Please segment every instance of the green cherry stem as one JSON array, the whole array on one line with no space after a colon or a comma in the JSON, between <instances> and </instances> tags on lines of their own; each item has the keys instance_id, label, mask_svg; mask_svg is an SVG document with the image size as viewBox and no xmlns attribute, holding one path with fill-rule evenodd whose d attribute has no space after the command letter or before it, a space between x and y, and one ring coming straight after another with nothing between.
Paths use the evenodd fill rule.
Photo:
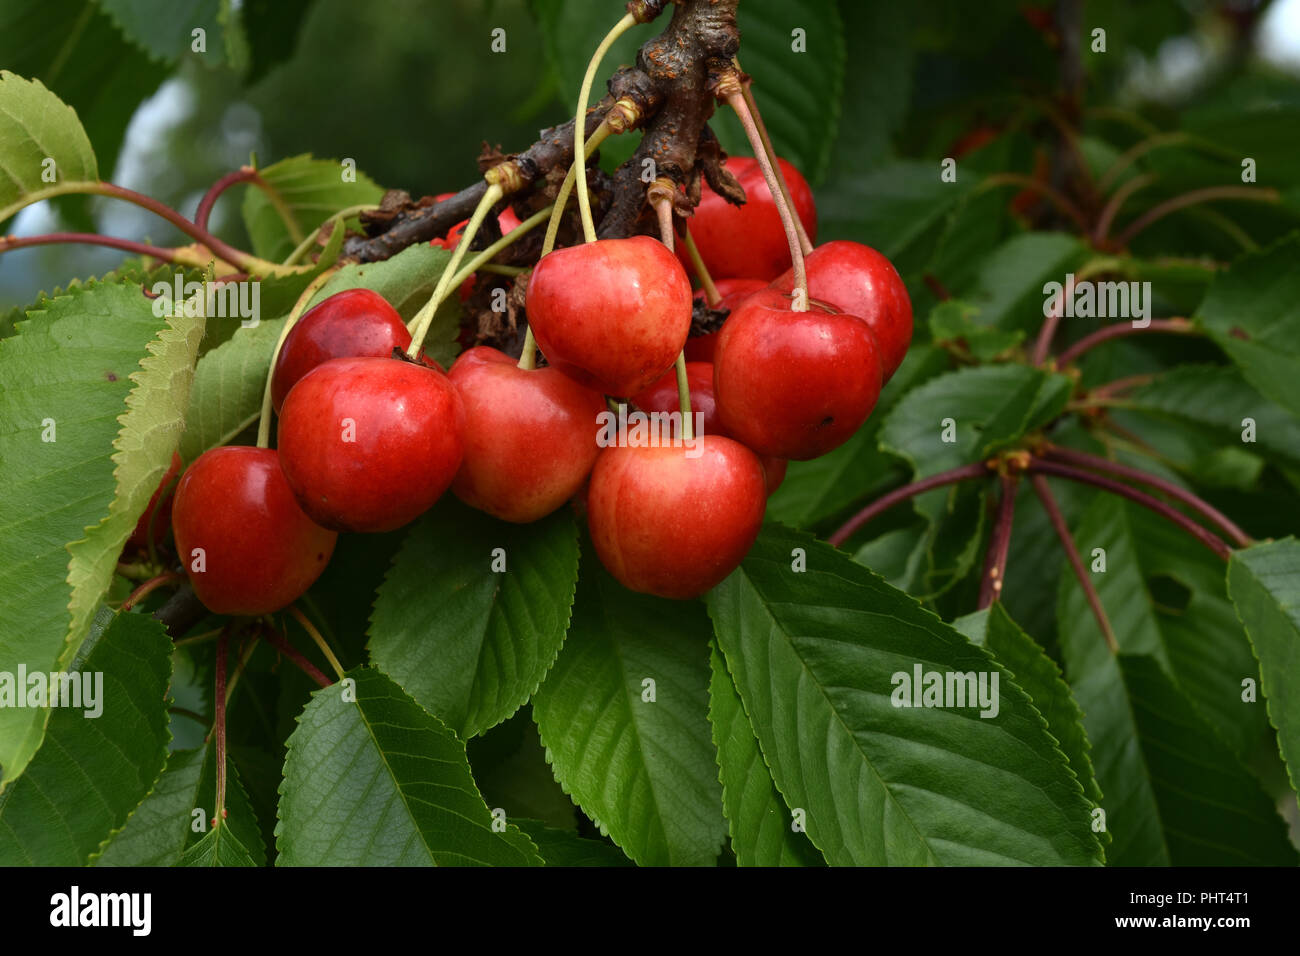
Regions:
<instances>
[{"instance_id":1,"label":"green cherry stem","mask_svg":"<svg viewBox=\"0 0 1300 956\"><path fill-rule=\"evenodd\" d=\"M671 180L659 178L647 190L648 200L655 211L658 222L662 242L670 252L674 251L673 198L675 187ZM678 355L675 364L681 422L681 436L684 441L691 441L694 437L691 402L684 349Z\"/></svg>"},{"instance_id":2,"label":"green cherry stem","mask_svg":"<svg viewBox=\"0 0 1300 956\"><path fill-rule=\"evenodd\" d=\"M415 359L419 353L438 307L450 288L455 288L453 280L477 232L490 209L505 196L501 183L491 182L488 186L473 213L462 236L445 268L432 296L413 321L412 340L407 350L408 357Z\"/></svg>"},{"instance_id":3,"label":"green cherry stem","mask_svg":"<svg viewBox=\"0 0 1300 956\"><path fill-rule=\"evenodd\" d=\"M315 294L333 274L335 270L331 268L323 272L309 283L297 300L287 318L276 343L267 372L261 409L256 447L261 448L269 448L272 413L272 381L274 369L285 340Z\"/></svg>"},{"instance_id":4,"label":"green cherry stem","mask_svg":"<svg viewBox=\"0 0 1300 956\"><path fill-rule=\"evenodd\" d=\"M334 222L347 219L357 215L362 212L380 208L375 204L364 204L348 207L335 213L322 222L319 227L306 236L282 263L283 266L291 266L297 264L310 250L317 242L321 230Z\"/></svg>"},{"instance_id":5,"label":"green cherry stem","mask_svg":"<svg viewBox=\"0 0 1300 956\"><path fill-rule=\"evenodd\" d=\"M575 162L570 168L559 189L544 239L541 255L545 255L554 249L560 224L569 197L576 181L579 165ZM590 138L586 140L583 153L584 159L583 167L585 180L585 159L590 157L600 145L614 130L606 121L602 121Z\"/></svg>"},{"instance_id":6,"label":"green cherry stem","mask_svg":"<svg viewBox=\"0 0 1300 956\"><path fill-rule=\"evenodd\" d=\"M679 406L682 424L681 428L682 438L686 441L691 441L694 437L691 402L684 349L678 356L675 363L677 385L679 396Z\"/></svg>"},{"instance_id":7,"label":"green cherry stem","mask_svg":"<svg viewBox=\"0 0 1300 956\"><path fill-rule=\"evenodd\" d=\"M707 304L712 307L718 305L722 298L690 233L689 228L683 225L683 242L694 269L705 293Z\"/></svg>"},{"instance_id":8,"label":"green cherry stem","mask_svg":"<svg viewBox=\"0 0 1300 956\"><path fill-rule=\"evenodd\" d=\"M790 310L804 313L809 307L807 278L802 246L794 221L794 215L783 194L772 163L768 158L753 117L742 93L743 86L734 71L721 80L718 92L733 109L745 130L782 221L790 248L795 280L795 295Z\"/></svg>"},{"instance_id":9,"label":"green cherry stem","mask_svg":"<svg viewBox=\"0 0 1300 956\"><path fill-rule=\"evenodd\" d=\"M345 672L340 663L327 642L320 632L295 603L289 607L289 611L317 645L340 680L344 677Z\"/></svg>"},{"instance_id":10,"label":"green cherry stem","mask_svg":"<svg viewBox=\"0 0 1300 956\"><path fill-rule=\"evenodd\" d=\"M215 667L215 692L214 697L215 713L212 734L215 739L216 783L215 805L212 826L216 830L224 816L224 805L226 786L226 757L227 753L226 726L226 677L229 635L227 629L223 629L218 639Z\"/></svg>"},{"instance_id":11,"label":"green cherry stem","mask_svg":"<svg viewBox=\"0 0 1300 956\"><path fill-rule=\"evenodd\" d=\"M600 43L588 64L579 95L574 126L575 147L574 151L579 208L586 242L596 241L596 232L591 212L587 185L586 164L577 159L586 155L584 147L585 117L595 75L607 51L619 37L637 23L637 17L632 13L627 13L617 22Z\"/></svg>"},{"instance_id":12,"label":"green cherry stem","mask_svg":"<svg viewBox=\"0 0 1300 956\"><path fill-rule=\"evenodd\" d=\"M783 196L788 206L794 211L793 199L786 179L752 91L752 81L747 78L742 81L742 94L751 113L762 143L764 151L773 167ZM794 215L794 224L805 256L813 252L813 245L799 216ZM734 67L743 74L738 58L733 58Z\"/></svg>"}]
</instances>

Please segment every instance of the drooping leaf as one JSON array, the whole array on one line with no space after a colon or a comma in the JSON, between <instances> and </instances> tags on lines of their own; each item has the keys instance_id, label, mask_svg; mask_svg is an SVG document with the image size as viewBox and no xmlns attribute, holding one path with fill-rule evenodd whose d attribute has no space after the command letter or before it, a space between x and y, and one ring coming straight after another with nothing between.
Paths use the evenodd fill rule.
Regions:
<instances>
[{"instance_id":1,"label":"drooping leaf","mask_svg":"<svg viewBox=\"0 0 1300 956\"><path fill-rule=\"evenodd\" d=\"M1260 666L1260 679L1271 722L1278 733L1278 744L1294 789L1300 792L1300 703L1295 680L1300 671L1300 546L1293 537L1278 541L1264 543L1234 553L1229 564L1228 589L1239 616L1245 626Z\"/></svg>"},{"instance_id":2,"label":"drooping leaf","mask_svg":"<svg viewBox=\"0 0 1300 956\"><path fill-rule=\"evenodd\" d=\"M511 716L535 691L558 654L565 637L578 573L577 529L568 508L527 526L504 523L448 497L412 526L377 596L369 630L371 662L404 688L421 705L465 738L475 736Z\"/></svg>"},{"instance_id":3,"label":"drooping leaf","mask_svg":"<svg viewBox=\"0 0 1300 956\"><path fill-rule=\"evenodd\" d=\"M5 492L0 498L0 659L8 666L48 671L72 649L64 645L69 627L68 542L77 540L107 513L115 493L111 452L134 372L165 320L154 316L138 286L90 283L44 302L44 308L19 324L19 334L0 340L0 476ZM19 774L39 745L46 715L42 710L0 708L0 769L6 782Z\"/></svg>"},{"instance_id":4,"label":"drooping leaf","mask_svg":"<svg viewBox=\"0 0 1300 956\"><path fill-rule=\"evenodd\" d=\"M698 602L676 602L635 594L621 587L592 559L583 563L570 633L550 674L534 696L533 713L557 778L579 805L639 865L714 865L726 831L716 766L707 715L708 622Z\"/></svg>"},{"instance_id":5,"label":"drooping leaf","mask_svg":"<svg viewBox=\"0 0 1300 956\"><path fill-rule=\"evenodd\" d=\"M581 837L570 831L548 827L539 821L516 818L513 822L533 841L547 866L574 867L628 867L634 865L623 852L607 843Z\"/></svg>"},{"instance_id":6,"label":"drooping leaf","mask_svg":"<svg viewBox=\"0 0 1300 956\"><path fill-rule=\"evenodd\" d=\"M23 204L26 196L58 183L98 180L95 154L76 113L38 80L29 80L3 69L0 73L0 141L3 145L0 161L0 223L6 222ZM55 178L53 182L46 179L52 174Z\"/></svg>"},{"instance_id":7,"label":"drooping leaf","mask_svg":"<svg viewBox=\"0 0 1300 956\"><path fill-rule=\"evenodd\" d=\"M346 680L314 693L289 741L276 830L279 865L400 865L541 865L535 848L515 827L495 833L492 816L473 782L463 745L441 721L425 712L391 680L370 667L349 670Z\"/></svg>"},{"instance_id":8,"label":"drooping leaf","mask_svg":"<svg viewBox=\"0 0 1300 956\"><path fill-rule=\"evenodd\" d=\"M333 214L354 206L378 203L384 191L362 172L337 161L315 159L306 154L282 160L259 171L259 175L276 195L283 214L261 188L249 188L244 195L242 214L257 256L278 262L284 260L299 244Z\"/></svg>"},{"instance_id":9,"label":"drooping leaf","mask_svg":"<svg viewBox=\"0 0 1300 956\"><path fill-rule=\"evenodd\" d=\"M1217 344L1238 364L1246 378L1258 390L1294 415L1300 415L1300 276L1293 266L1300 254L1300 234L1294 234L1264 251L1242 255L1229 270L1217 276L1197 313L1196 320L1209 331Z\"/></svg>"},{"instance_id":10,"label":"drooping leaf","mask_svg":"<svg viewBox=\"0 0 1300 956\"><path fill-rule=\"evenodd\" d=\"M807 834L832 865L933 864L1096 864L1102 851L1089 826L1089 804L1067 762L1028 697L987 652L838 551L803 534L769 524L739 569L710 594L709 605L719 643L776 784L793 811L805 811ZM966 698L967 683L952 677L954 707L914 709L893 704L912 700L905 687L917 671L933 673L942 687L953 673L985 678L985 704Z\"/></svg>"},{"instance_id":11,"label":"drooping leaf","mask_svg":"<svg viewBox=\"0 0 1300 956\"><path fill-rule=\"evenodd\" d=\"M205 317L185 314L190 310L176 307L156 339L147 346L148 353L139 362L140 370L129 375L134 387L126 399L126 412L119 419L122 427L112 446L116 491L106 517L67 546L71 556L67 577L72 590L69 608L71 619L67 636L68 648L75 648L87 630L92 615L111 584L118 556L169 466L183 429L198 348L204 332ZM153 310L137 296L132 298L138 311Z\"/></svg>"},{"instance_id":12,"label":"drooping leaf","mask_svg":"<svg viewBox=\"0 0 1300 956\"><path fill-rule=\"evenodd\" d=\"M62 690L66 683L60 677L60 692L76 694L68 699L74 706L53 707L44 744L27 767L25 774L0 792L0 865L81 866L114 830L118 829L153 786L164 766L167 742L167 690L171 669L171 644L161 624L148 616L117 614L76 671L66 672L78 690ZM14 710L0 685L1 710ZM86 680L95 699L86 696Z\"/></svg>"},{"instance_id":13,"label":"drooping leaf","mask_svg":"<svg viewBox=\"0 0 1300 956\"><path fill-rule=\"evenodd\" d=\"M1048 728L1065 754L1088 799L1098 805L1103 795L1097 784L1090 754L1090 745L1082 722L1083 716L1058 666L1010 617L999 602L990 607L953 621L953 626L977 644L989 650L1012 675L1018 685L1028 693L1035 707L1047 722Z\"/></svg>"},{"instance_id":14,"label":"drooping leaf","mask_svg":"<svg viewBox=\"0 0 1300 956\"><path fill-rule=\"evenodd\" d=\"M730 832L732 849L740 866L811 866L826 865L821 855L802 832L772 779L770 771L760 751L757 738L720 652L710 644L710 716L723 791L723 805Z\"/></svg>"}]
</instances>

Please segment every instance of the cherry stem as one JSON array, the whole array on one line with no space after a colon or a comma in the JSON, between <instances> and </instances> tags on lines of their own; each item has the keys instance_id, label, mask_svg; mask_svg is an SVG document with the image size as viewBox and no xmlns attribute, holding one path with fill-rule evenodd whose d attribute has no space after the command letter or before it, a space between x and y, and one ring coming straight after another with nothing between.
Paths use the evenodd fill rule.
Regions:
<instances>
[{"instance_id":1,"label":"cherry stem","mask_svg":"<svg viewBox=\"0 0 1300 956\"><path fill-rule=\"evenodd\" d=\"M989 474L989 467L983 462L976 462L940 473L895 489L870 504L857 513L827 539L833 546L838 547L862 526L894 505L930 490L972 479L983 477Z\"/></svg>"},{"instance_id":2,"label":"cherry stem","mask_svg":"<svg viewBox=\"0 0 1300 956\"><path fill-rule=\"evenodd\" d=\"M242 640L236 662L236 669L228 684L226 691L226 704L228 708L241 676L245 673L247 663L256 649L256 641L250 638Z\"/></svg>"},{"instance_id":3,"label":"cherry stem","mask_svg":"<svg viewBox=\"0 0 1300 956\"><path fill-rule=\"evenodd\" d=\"M1144 373L1120 378L1094 387L1088 391L1088 397L1096 399L1106 399L1119 393L1144 386L1153 382L1160 377L1158 373Z\"/></svg>"},{"instance_id":4,"label":"cherry stem","mask_svg":"<svg viewBox=\"0 0 1300 956\"><path fill-rule=\"evenodd\" d=\"M1242 529L1216 508L1196 495L1156 475L1081 451L1051 444L1042 455L1046 458L1079 466L1143 484L1190 507L1219 528L1239 547L1250 547L1254 542Z\"/></svg>"},{"instance_id":5,"label":"cherry stem","mask_svg":"<svg viewBox=\"0 0 1300 956\"><path fill-rule=\"evenodd\" d=\"M1105 193L1123 171L1143 155L1157 148L1173 145L1181 145L1190 143L1192 139L1188 134L1181 132L1158 133L1139 141L1114 161L1097 183L1098 192Z\"/></svg>"},{"instance_id":6,"label":"cherry stem","mask_svg":"<svg viewBox=\"0 0 1300 956\"><path fill-rule=\"evenodd\" d=\"M1047 360L1052 342L1063 315L1064 298L1061 299L1061 309L1055 310L1045 318L1031 356L1032 363L1036 366L1042 366ZM1091 259L1081 267L1076 275L1076 283L1096 275L1119 268L1123 265L1123 260L1108 256Z\"/></svg>"},{"instance_id":7,"label":"cherry stem","mask_svg":"<svg viewBox=\"0 0 1300 956\"><path fill-rule=\"evenodd\" d=\"M362 204L345 208L331 215L306 237L301 239L298 245L283 262L282 266L292 266L299 262L311 249L313 245L318 245L321 230L332 223L358 215L359 213L380 208L375 204Z\"/></svg>"},{"instance_id":8,"label":"cherry stem","mask_svg":"<svg viewBox=\"0 0 1300 956\"><path fill-rule=\"evenodd\" d=\"M272 403L272 385L274 370L285 341L314 295L332 276L334 269L327 269L310 282L296 301L283 326L272 354L267 374L259 420L256 448L269 448L273 402Z\"/></svg>"},{"instance_id":9,"label":"cherry stem","mask_svg":"<svg viewBox=\"0 0 1300 956\"><path fill-rule=\"evenodd\" d=\"M1073 221L1081 232L1086 234L1090 232L1086 218L1076 205L1057 190L1048 184L1022 174L1008 172L990 175L982 181L979 191L1000 186L1014 185L1038 193L1043 196Z\"/></svg>"},{"instance_id":10,"label":"cherry stem","mask_svg":"<svg viewBox=\"0 0 1300 956\"><path fill-rule=\"evenodd\" d=\"M1130 323L1119 323L1103 328L1084 337L1062 352L1055 363L1057 368L1064 368L1077 361L1080 356L1101 343L1113 339L1141 333L1197 334L1197 330L1194 324L1184 318L1161 320L1151 320L1147 326L1136 326Z\"/></svg>"},{"instance_id":11,"label":"cherry stem","mask_svg":"<svg viewBox=\"0 0 1300 956\"><path fill-rule=\"evenodd\" d=\"M577 179L579 164L575 161L569 169L557 193L541 252L542 257L554 250L560 224L570 195ZM593 132L592 136L586 140L583 153L584 161L581 167L584 171L585 182L585 162L595 151L604 140L616 130L608 124L608 115Z\"/></svg>"},{"instance_id":12,"label":"cherry stem","mask_svg":"<svg viewBox=\"0 0 1300 956\"><path fill-rule=\"evenodd\" d=\"M783 194L772 163L767 156L753 117L742 93L737 89L725 94L725 100L736 113L747 135L782 221L790 248L795 280L795 290L791 310L795 312L807 311L809 307L807 278L802 247L794 221L794 215Z\"/></svg>"},{"instance_id":13,"label":"cherry stem","mask_svg":"<svg viewBox=\"0 0 1300 956\"><path fill-rule=\"evenodd\" d=\"M502 199L505 193L501 183L490 182L472 215L442 274L431 298L413 320L412 340L407 350L408 357L414 359L418 356L438 308L450 290L456 287L452 281L474 238L491 208Z\"/></svg>"},{"instance_id":14,"label":"cherry stem","mask_svg":"<svg viewBox=\"0 0 1300 956\"><path fill-rule=\"evenodd\" d=\"M678 356L675 363L677 385L679 396L679 407L681 418L681 433L684 441L690 441L694 439L694 425L692 417L692 409L684 349Z\"/></svg>"},{"instance_id":15,"label":"cherry stem","mask_svg":"<svg viewBox=\"0 0 1300 956\"><path fill-rule=\"evenodd\" d=\"M705 294L707 304L712 307L716 306L720 303L722 298L692 237L689 229L683 223L683 242Z\"/></svg>"},{"instance_id":16,"label":"cherry stem","mask_svg":"<svg viewBox=\"0 0 1300 956\"><path fill-rule=\"evenodd\" d=\"M1221 199L1236 199L1265 202L1277 202L1280 198L1277 190L1252 186L1218 186L1193 190L1165 201L1153 207L1128 225L1116 241L1116 245L1121 248L1127 247L1138 235L1155 222L1176 211L1200 203Z\"/></svg>"},{"instance_id":17,"label":"cherry stem","mask_svg":"<svg viewBox=\"0 0 1300 956\"><path fill-rule=\"evenodd\" d=\"M742 83L742 94L750 110L764 150L775 172L783 198L791 209L795 209L791 191L759 109L752 90L752 80L746 76ZM802 250L806 257L814 248L800 217L796 215L794 219L794 225L797 232ZM743 74L738 59L733 58L734 67Z\"/></svg>"},{"instance_id":18,"label":"cherry stem","mask_svg":"<svg viewBox=\"0 0 1300 956\"><path fill-rule=\"evenodd\" d=\"M586 242L596 241L596 232L591 212L586 173L586 163L576 158L586 156L584 145L585 119L591 91L597 70L609 49L618 38L637 23L635 14L627 13L615 25L601 41L588 64L579 93L574 129L575 147L574 151L579 209Z\"/></svg>"},{"instance_id":19,"label":"cherry stem","mask_svg":"<svg viewBox=\"0 0 1300 956\"><path fill-rule=\"evenodd\" d=\"M0 253L21 248L55 244L81 244L107 247L189 267L200 268L205 264L201 256L192 250L153 246L149 244L91 233L55 232L34 236L0 236Z\"/></svg>"},{"instance_id":20,"label":"cherry stem","mask_svg":"<svg viewBox=\"0 0 1300 956\"><path fill-rule=\"evenodd\" d=\"M345 672L329 645L320 632L296 604L289 607L289 611L317 645L332 667L339 679L343 678Z\"/></svg>"},{"instance_id":21,"label":"cherry stem","mask_svg":"<svg viewBox=\"0 0 1300 956\"><path fill-rule=\"evenodd\" d=\"M274 627L266 626L261 631L262 637L270 643L281 654L299 668L304 673L321 687L328 687L333 683L284 637Z\"/></svg>"},{"instance_id":22,"label":"cherry stem","mask_svg":"<svg viewBox=\"0 0 1300 956\"><path fill-rule=\"evenodd\" d=\"M218 637L225 630L223 626L199 634L178 639L173 642L174 647L190 646L202 643L206 643Z\"/></svg>"},{"instance_id":23,"label":"cherry stem","mask_svg":"<svg viewBox=\"0 0 1300 956\"><path fill-rule=\"evenodd\" d=\"M229 634L224 628L219 638L216 652L214 705L215 713L212 733L215 741L216 785L215 807L212 825L214 829L218 828L224 816L224 807L226 788L226 753L227 749L226 728L226 709L227 705L226 686L227 663Z\"/></svg>"},{"instance_id":24,"label":"cherry stem","mask_svg":"<svg viewBox=\"0 0 1300 956\"><path fill-rule=\"evenodd\" d=\"M991 534L982 575L977 610L983 610L1001 598L1013 524L1018 477L1003 473L1000 477L1001 491L997 513Z\"/></svg>"},{"instance_id":25,"label":"cherry stem","mask_svg":"<svg viewBox=\"0 0 1300 956\"><path fill-rule=\"evenodd\" d=\"M1216 535L1164 502L1130 486L1083 469L1040 458L1033 458L1027 466L1031 472L1052 475L1101 488L1140 504L1177 525L1191 535L1225 561L1230 557L1231 550L1225 542Z\"/></svg>"},{"instance_id":26,"label":"cherry stem","mask_svg":"<svg viewBox=\"0 0 1300 956\"><path fill-rule=\"evenodd\" d=\"M144 598L158 588L184 580L184 575L177 572L165 572L145 582L132 591L123 602L119 610L122 614L129 611Z\"/></svg>"},{"instance_id":27,"label":"cherry stem","mask_svg":"<svg viewBox=\"0 0 1300 956\"><path fill-rule=\"evenodd\" d=\"M1100 627L1108 647L1113 654L1119 651L1112 627L1094 585L1085 568L1067 524L1044 475L1031 473L1029 480L1045 511L1065 552L1068 561L1085 594L1090 607Z\"/></svg>"},{"instance_id":28,"label":"cherry stem","mask_svg":"<svg viewBox=\"0 0 1300 956\"><path fill-rule=\"evenodd\" d=\"M265 194L283 222L291 238L296 242L303 240L302 231L281 194L262 178L254 167L246 165L225 175L215 182L201 199L194 221L201 228L207 231L210 214L217 198L231 186L241 182L248 182L258 187Z\"/></svg>"},{"instance_id":29,"label":"cherry stem","mask_svg":"<svg viewBox=\"0 0 1300 956\"><path fill-rule=\"evenodd\" d=\"M1134 193L1155 181L1156 177L1150 174L1140 174L1127 181L1117 189L1107 202L1100 215L1092 232L1092 242L1099 246L1106 242L1113 222L1126 200Z\"/></svg>"}]
</instances>

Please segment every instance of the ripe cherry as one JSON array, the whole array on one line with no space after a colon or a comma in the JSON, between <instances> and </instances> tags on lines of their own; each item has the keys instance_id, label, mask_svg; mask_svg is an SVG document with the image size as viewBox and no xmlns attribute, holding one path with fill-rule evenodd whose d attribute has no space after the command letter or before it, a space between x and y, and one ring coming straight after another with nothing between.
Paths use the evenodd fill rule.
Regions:
<instances>
[{"instance_id":1,"label":"ripe cherry","mask_svg":"<svg viewBox=\"0 0 1300 956\"><path fill-rule=\"evenodd\" d=\"M462 353L448 374L465 407L464 457L451 490L464 502L504 520L521 523L534 521L556 510L578 491L589 474L600 450L596 444L597 416L606 409L602 397L553 368L521 370L512 358L495 349L479 346Z\"/></svg>"},{"instance_id":2,"label":"ripe cherry","mask_svg":"<svg viewBox=\"0 0 1300 956\"><path fill-rule=\"evenodd\" d=\"M734 206L704 183L701 190L701 199L689 223L690 233L712 278L757 277L772 281L791 265L789 244L777 209L757 161L748 157L729 157L724 164L745 190L747 201L743 206ZM812 192L805 179L794 166L784 160L778 160L790 190L794 209L811 239L815 240L817 216Z\"/></svg>"},{"instance_id":3,"label":"ripe cherry","mask_svg":"<svg viewBox=\"0 0 1300 956\"><path fill-rule=\"evenodd\" d=\"M148 546L150 525L153 524L153 543L159 545L165 537L170 521L173 504L173 496L170 486L182 467L183 463L179 453L174 451L169 466L127 541L126 550L133 552L145 550Z\"/></svg>"},{"instance_id":4,"label":"ripe cherry","mask_svg":"<svg viewBox=\"0 0 1300 956\"><path fill-rule=\"evenodd\" d=\"M285 607L305 592L323 571L334 549L337 535L311 521L299 505L285 480L276 451L245 446L225 446L206 451L184 473L175 492L172 523L177 549L198 599L210 610L219 614L260 615Z\"/></svg>"},{"instance_id":5,"label":"ripe cherry","mask_svg":"<svg viewBox=\"0 0 1300 956\"><path fill-rule=\"evenodd\" d=\"M721 420L731 435L760 454L798 460L816 458L843 443L862 425L876 403L881 386L881 368L872 331L862 319L813 302L808 312L791 311L791 298L772 289L752 296L729 316L719 335L714 369L716 398Z\"/></svg>"},{"instance_id":6,"label":"ripe cherry","mask_svg":"<svg viewBox=\"0 0 1300 956\"><path fill-rule=\"evenodd\" d=\"M750 295L768 286L767 280L757 279L737 278L716 280L715 285L721 297L720 302L711 308L728 312L732 311ZM687 360L711 362L716 344L716 332L688 338L685 348ZM707 302L704 290L696 290L695 298Z\"/></svg>"},{"instance_id":7,"label":"ripe cherry","mask_svg":"<svg viewBox=\"0 0 1300 956\"><path fill-rule=\"evenodd\" d=\"M699 413L699 427L694 430L697 435L707 434L731 437L725 428L717 411L714 393L714 373L712 363L687 361L686 366L692 414ZM633 404L642 411L668 413L680 411L680 399L675 368L632 398ZM778 487L784 478L786 467L785 460L759 455L767 481L767 491L769 495Z\"/></svg>"},{"instance_id":8,"label":"ripe cherry","mask_svg":"<svg viewBox=\"0 0 1300 956\"><path fill-rule=\"evenodd\" d=\"M624 397L634 394L664 373L674 363L688 336L691 319L692 288L681 265L661 242L644 235L625 239L608 239L556 250L540 260L529 279L526 300L527 315L538 344L549 363L583 385L608 395Z\"/></svg>"},{"instance_id":9,"label":"ripe cherry","mask_svg":"<svg viewBox=\"0 0 1300 956\"><path fill-rule=\"evenodd\" d=\"M272 379L272 402L277 414L294 384L315 367L330 359L361 356L390 357L394 348L404 350L410 345L411 337L397 311L378 293L361 288L346 290L330 296L303 314L286 337L274 367Z\"/></svg>"},{"instance_id":10,"label":"ripe cherry","mask_svg":"<svg viewBox=\"0 0 1300 956\"><path fill-rule=\"evenodd\" d=\"M756 455L736 441L715 434L700 437L697 457L688 457L689 448L677 446L615 446L603 450L593 470L587 500L589 528L596 553L613 576L631 590L678 599L695 597L715 586L736 568L752 545L762 525L766 499L763 470Z\"/></svg>"},{"instance_id":11,"label":"ripe cherry","mask_svg":"<svg viewBox=\"0 0 1300 956\"><path fill-rule=\"evenodd\" d=\"M835 240L818 247L805 259L810 299L827 303L866 322L875 336L882 365L883 380L887 381L902 362L911 341L913 322L911 303L905 286L891 262L872 247L851 241ZM789 294L794 290L793 270L789 270L773 283L773 288Z\"/></svg>"},{"instance_id":12,"label":"ripe cherry","mask_svg":"<svg viewBox=\"0 0 1300 956\"><path fill-rule=\"evenodd\" d=\"M431 507L450 484L462 461L465 414L461 399L446 376L425 366L394 358L358 357L329 360L304 376L288 394L280 417L277 442L283 473L305 511L321 525L336 530L375 532L392 530L407 523Z\"/></svg>"}]
</instances>

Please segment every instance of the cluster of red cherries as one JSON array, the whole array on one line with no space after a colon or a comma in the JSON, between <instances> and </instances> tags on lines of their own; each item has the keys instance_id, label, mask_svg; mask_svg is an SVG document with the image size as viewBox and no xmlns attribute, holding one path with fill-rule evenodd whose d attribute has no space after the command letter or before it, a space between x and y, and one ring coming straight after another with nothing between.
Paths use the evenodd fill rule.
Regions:
<instances>
[{"instance_id":1,"label":"cluster of red cherries","mask_svg":"<svg viewBox=\"0 0 1300 956\"><path fill-rule=\"evenodd\" d=\"M799 311L786 234L760 168L753 159L731 158L726 165L746 190L748 203L735 207L705 186L689 230L729 314L718 333L689 338L694 293L683 260L650 236L601 240L555 250L541 259L528 278L525 312L546 365L526 368L498 349L480 345L464 351L446 372L428 358L408 359L411 337L398 313L379 295L363 288L336 293L306 312L286 337L271 372L272 403L278 417L276 450L229 446L208 450L189 466L177 485L171 516L176 548L199 599L213 612L255 616L288 606L317 579L332 554L338 532L384 532L403 526L427 511L448 489L466 504L508 522L534 522L575 500L584 511L596 554L614 577L633 590L671 598L697 597L735 570L759 534L768 496L783 480L787 460L811 460L841 445L862 425L909 346L913 319L905 287L888 259L863 244L833 240L807 255L808 309ZM692 442L597 441L608 396L645 413L671 413L680 407L675 363L684 348L691 411L701 413L703 426ZM816 212L806 180L782 159L794 206L810 238L816 235ZM152 518L145 512L135 541Z\"/></svg>"}]
</instances>

